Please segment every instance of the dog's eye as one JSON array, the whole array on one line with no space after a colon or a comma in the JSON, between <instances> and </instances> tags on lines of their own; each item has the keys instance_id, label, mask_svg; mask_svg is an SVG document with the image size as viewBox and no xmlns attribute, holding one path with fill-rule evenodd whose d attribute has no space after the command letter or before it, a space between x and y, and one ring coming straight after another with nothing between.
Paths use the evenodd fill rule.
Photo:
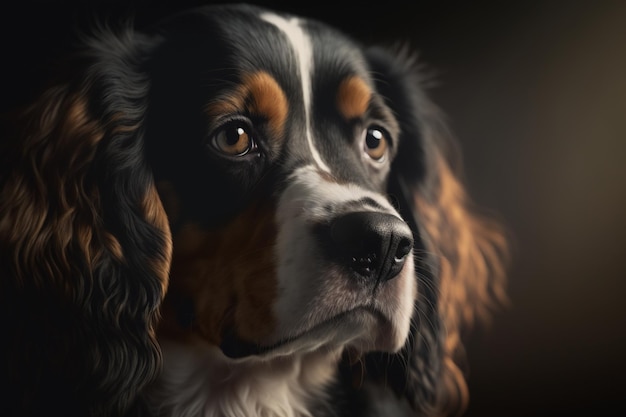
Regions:
<instances>
[{"instance_id":1,"label":"dog's eye","mask_svg":"<svg viewBox=\"0 0 626 417\"><path fill-rule=\"evenodd\" d=\"M388 145L388 141L385 133L383 130L376 127L371 127L365 130L364 149L365 151L370 158L376 161L380 162L384 161L385 157L387 154Z\"/></svg>"},{"instance_id":2,"label":"dog's eye","mask_svg":"<svg viewBox=\"0 0 626 417\"><path fill-rule=\"evenodd\" d=\"M216 132L213 139L213 143L217 150L228 156L235 157L243 156L247 154L256 147L249 127L246 123L239 121L233 121L225 125Z\"/></svg>"}]
</instances>

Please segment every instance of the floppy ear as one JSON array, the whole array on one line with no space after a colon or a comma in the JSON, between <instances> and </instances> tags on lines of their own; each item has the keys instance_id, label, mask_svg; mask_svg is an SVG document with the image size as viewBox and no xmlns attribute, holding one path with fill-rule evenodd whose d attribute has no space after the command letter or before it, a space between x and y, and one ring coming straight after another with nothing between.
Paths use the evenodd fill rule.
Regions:
<instances>
[{"instance_id":1,"label":"floppy ear","mask_svg":"<svg viewBox=\"0 0 626 417\"><path fill-rule=\"evenodd\" d=\"M464 374L458 366L463 357L462 334L472 327L476 319L487 319L495 306L505 302L504 277L508 243L498 222L480 213L472 204L460 180L460 159L455 145L439 111L425 95L415 57L402 50L392 53L374 47L367 54L378 88L399 120L401 132L398 154L393 163L389 181L390 198L397 200L401 213L411 224L416 238L415 256L418 279L418 297L416 301L411 337L401 354L400 366L387 374L388 382L399 392L403 392L413 406L425 414L458 414L466 407L468 396Z\"/></svg>"},{"instance_id":2,"label":"floppy ear","mask_svg":"<svg viewBox=\"0 0 626 417\"><path fill-rule=\"evenodd\" d=\"M75 73L69 82L52 88L20 116L15 135L7 139L2 155L3 168L0 195L0 319L4 335L1 350L3 389L1 402L16 415L123 415L130 411L138 393L156 374L161 359L154 332L159 306L167 286L171 254L171 240L167 218L156 191L149 166L143 156L142 125L147 85L139 70L140 52L146 52L147 43L130 32L118 36L101 34L74 63Z\"/></svg>"}]
</instances>

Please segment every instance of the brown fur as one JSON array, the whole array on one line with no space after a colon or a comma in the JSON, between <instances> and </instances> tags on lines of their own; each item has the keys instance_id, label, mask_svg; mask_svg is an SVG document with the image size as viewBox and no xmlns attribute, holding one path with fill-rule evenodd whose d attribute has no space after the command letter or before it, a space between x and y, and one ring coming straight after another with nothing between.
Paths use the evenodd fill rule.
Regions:
<instances>
[{"instance_id":1,"label":"brown fur","mask_svg":"<svg viewBox=\"0 0 626 417\"><path fill-rule=\"evenodd\" d=\"M339 87L337 95L337 107L346 120L349 120L363 116L367 110L369 105L372 93L371 89L361 77L353 76L343 80Z\"/></svg>"},{"instance_id":2,"label":"brown fur","mask_svg":"<svg viewBox=\"0 0 626 417\"><path fill-rule=\"evenodd\" d=\"M223 227L215 231L204 231L196 225L184 225L174 238L176 250L172 263L170 296L165 302L168 313L164 313L165 319L161 332L165 337L175 335L186 338L193 334L215 345L219 345L224 331L234 327L239 337L249 341L257 341L271 332L274 320L271 306L276 292L274 250L273 243L276 237L276 232L271 204L259 204L250 208ZM172 304L181 299L192 301L195 319L187 333L181 331L179 324L167 317L178 308Z\"/></svg>"},{"instance_id":3,"label":"brown fur","mask_svg":"<svg viewBox=\"0 0 626 417\"><path fill-rule=\"evenodd\" d=\"M235 90L207 106L207 111L213 118L227 114L240 113L247 113L264 118L268 123L274 139L282 138L289 109L288 102L285 93L273 77L266 72L261 71L251 74L245 74Z\"/></svg>"},{"instance_id":4,"label":"brown fur","mask_svg":"<svg viewBox=\"0 0 626 417\"><path fill-rule=\"evenodd\" d=\"M491 218L481 215L473 208L464 188L449 164L441 154L437 154L435 164L439 180L434 201L429 201L417 193L415 198L416 208L421 218L420 223L427 231L440 266L440 306L445 332L442 393L439 403L444 406L447 415L461 413L467 407L469 396L464 374L458 365L463 359L462 331L472 327L477 320L487 321L494 306L506 304L507 298L504 289L505 266L508 255L507 241L500 225Z\"/></svg>"}]
</instances>

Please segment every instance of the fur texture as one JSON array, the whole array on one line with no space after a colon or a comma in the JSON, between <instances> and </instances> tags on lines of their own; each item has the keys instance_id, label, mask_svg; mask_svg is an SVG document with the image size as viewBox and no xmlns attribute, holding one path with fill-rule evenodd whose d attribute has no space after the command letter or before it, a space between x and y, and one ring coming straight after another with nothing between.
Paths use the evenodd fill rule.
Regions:
<instances>
[{"instance_id":1,"label":"fur texture","mask_svg":"<svg viewBox=\"0 0 626 417\"><path fill-rule=\"evenodd\" d=\"M1 350L2 401L11 415L122 416L310 416L445 415L461 413L469 399L462 369L464 332L506 298L504 284L507 244L499 224L474 208L462 184L458 153L438 109L427 99L414 56L403 50L367 47L318 22L246 5L197 8L170 18L148 32L101 30L86 40L71 62L73 70L16 119L14 133L3 139L0 200L0 314L5 335Z\"/></svg>"}]
</instances>

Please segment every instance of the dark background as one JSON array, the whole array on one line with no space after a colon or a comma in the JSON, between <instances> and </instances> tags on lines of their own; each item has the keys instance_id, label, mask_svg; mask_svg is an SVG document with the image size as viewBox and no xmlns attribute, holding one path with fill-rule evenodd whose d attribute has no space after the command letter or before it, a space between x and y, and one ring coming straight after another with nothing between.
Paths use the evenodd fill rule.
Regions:
<instances>
[{"instance_id":1,"label":"dark background","mask_svg":"<svg viewBox=\"0 0 626 417\"><path fill-rule=\"evenodd\" d=\"M509 290L511 305L496 316L491 326L474 332L467 346L471 400L467 416L612 415L621 415L626 397L626 1L465 1L423 1L400 5L382 0L368 5L275 2L256 2L319 18L333 24L365 42L389 43L402 40L415 47L439 81L430 94L447 115L464 152L467 185L477 201L502 216L514 237ZM1 13L0 90L1 111L29 101L41 87L57 56L72 47L74 28L89 29L91 21L133 14L139 27L173 11L204 2L159 0L122 2L25 1L14 7L4 5Z\"/></svg>"}]
</instances>

